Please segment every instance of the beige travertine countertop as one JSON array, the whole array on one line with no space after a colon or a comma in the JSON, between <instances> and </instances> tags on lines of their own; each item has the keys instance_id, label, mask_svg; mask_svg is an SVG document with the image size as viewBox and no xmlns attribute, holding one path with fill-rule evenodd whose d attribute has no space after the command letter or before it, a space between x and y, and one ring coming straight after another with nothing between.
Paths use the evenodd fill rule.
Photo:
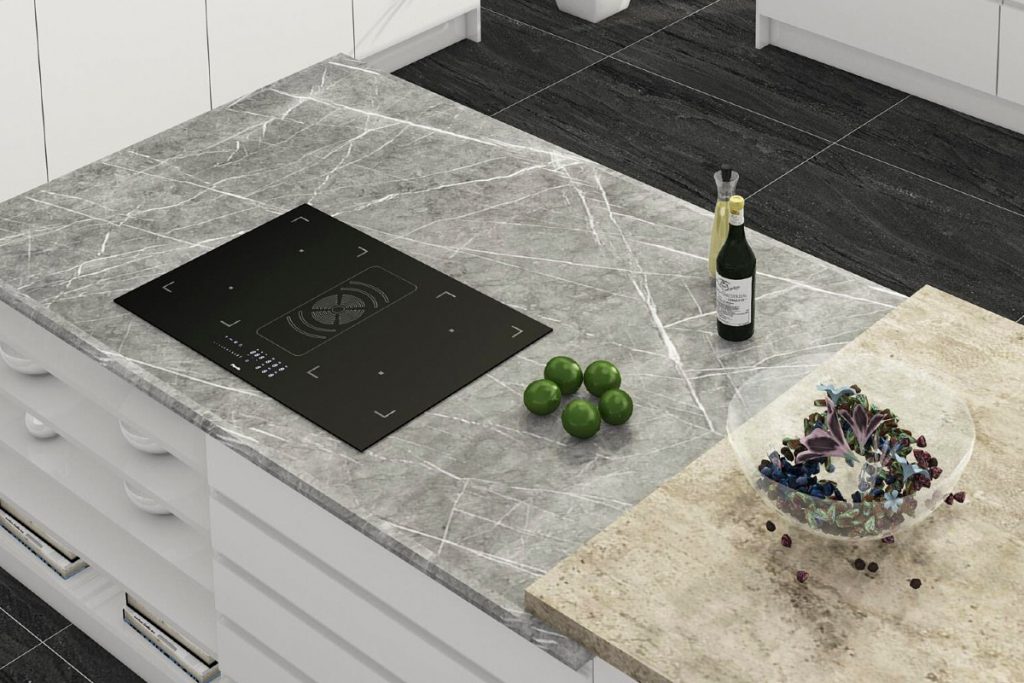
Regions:
<instances>
[{"instance_id":1,"label":"beige travertine countertop","mask_svg":"<svg viewBox=\"0 0 1024 683\"><path fill-rule=\"evenodd\" d=\"M826 365L855 370L866 354L893 357L940 374L965 397L976 422L977 443L959 487L968 491L967 504L940 508L921 525L898 536L896 544L831 542L802 532L754 498L727 440L717 445L527 589L527 609L639 681L771 681L841 680L1016 681L1024 680L1024 449L1021 390L1024 385L1024 327L927 286L870 328ZM873 578L850 565L854 557L877 561L881 568ZM825 366L790 390L805 393ZM793 547L787 550L778 543L782 531L793 535ZM797 568L811 572L806 584L794 581ZM911 577L922 578L923 586L915 592L907 583ZM763 526L770 517L780 528L772 535Z\"/></svg>"}]
</instances>

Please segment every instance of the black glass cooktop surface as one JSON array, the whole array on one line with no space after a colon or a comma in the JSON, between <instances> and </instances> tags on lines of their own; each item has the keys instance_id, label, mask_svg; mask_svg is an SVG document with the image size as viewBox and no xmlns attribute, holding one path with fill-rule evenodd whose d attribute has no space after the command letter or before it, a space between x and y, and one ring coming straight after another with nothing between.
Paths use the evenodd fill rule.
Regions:
<instances>
[{"instance_id":1,"label":"black glass cooktop surface","mask_svg":"<svg viewBox=\"0 0 1024 683\"><path fill-rule=\"evenodd\" d=\"M548 327L344 223L305 204L118 298L115 302L361 451L367 448L550 332Z\"/></svg>"}]
</instances>

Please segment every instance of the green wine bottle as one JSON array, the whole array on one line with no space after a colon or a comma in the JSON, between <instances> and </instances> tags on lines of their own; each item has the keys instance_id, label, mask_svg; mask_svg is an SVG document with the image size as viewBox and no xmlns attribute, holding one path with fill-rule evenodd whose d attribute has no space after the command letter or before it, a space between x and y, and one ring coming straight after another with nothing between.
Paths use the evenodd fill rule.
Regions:
<instances>
[{"instance_id":1,"label":"green wine bottle","mask_svg":"<svg viewBox=\"0 0 1024 683\"><path fill-rule=\"evenodd\" d=\"M716 263L716 293L717 327L719 336L728 341L742 341L751 338L754 330L756 258L745 237L744 198L735 194L729 201L729 233L719 253Z\"/></svg>"}]
</instances>

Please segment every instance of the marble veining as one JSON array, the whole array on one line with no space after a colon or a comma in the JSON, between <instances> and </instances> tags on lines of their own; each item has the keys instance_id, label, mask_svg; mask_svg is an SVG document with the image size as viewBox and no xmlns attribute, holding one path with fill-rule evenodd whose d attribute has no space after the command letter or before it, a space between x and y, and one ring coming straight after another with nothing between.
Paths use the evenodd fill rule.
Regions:
<instances>
[{"instance_id":1,"label":"marble veining","mask_svg":"<svg viewBox=\"0 0 1024 683\"><path fill-rule=\"evenodd\" d=\"M642 683L806 681L1018 681L1024 648L1024 555L1019 430L1018 386L1024 378L1024 327L927 286L785 392L769 410L753 416L743 427L759 434L778 434L772 415L803 411L821 376L855 378L867 391L888 381L877 359L893 358L936 379L965 399L975 423L973 454L956 488L966 491L965 504L942 505L913 529L896 530L893 545L873 541L846 542L812 534L756 496L742 473L730 439L724 439L527 589L527 605L556 629L580 640L611 664ZM930 389L901 385L906 401L927 405ZM856 570L856 558L879 563L877 573ZM782 532L793 534L791 548L779 543ZM797 583L796 571L809 571L807 583ZM928 449L943 448L930 431ZM774 534L766 531L766 519L779 525ZM924 582L915 591L910 583L914 577Z\"/></svg>"},{"instance_id":2,"label":"marble veining","mask_svg":"<svg viewBox=\"0 0 1024 683\"><path fill-rule=\"evenodd\" d=\"M3 204L0 210L0 298L10 305L561 660L577 668L591 656L579 644L547 628L524 610L523 589L722 437L727 403L738 381L771 366L796 378L806 372L809 356L836 351L904 297L761 235L749 235L760 262L757 335L747 344L727 344L715 335L713 294L704 261L710 218L707 212L419 88L339 58L316 66ZM305 201L551 325L555 332L361 454L118 307L112 299ZM629 426L604 430L590 442L576 442L562 432L557 419L532 417L521 406L521 391L550 357L564 352L586 362L605 357L620 365L637 410ZM843 325L823 324L839 309Z\"/></svg>"}]
</instances>

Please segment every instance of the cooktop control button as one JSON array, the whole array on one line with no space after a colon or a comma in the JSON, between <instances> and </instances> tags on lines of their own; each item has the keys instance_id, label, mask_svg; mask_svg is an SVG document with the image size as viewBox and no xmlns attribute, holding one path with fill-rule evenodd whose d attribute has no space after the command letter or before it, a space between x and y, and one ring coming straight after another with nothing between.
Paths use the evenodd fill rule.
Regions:
<instances>
[{"instance_id":1,"label":"cooktop control button","mask_svg":"<svg viewBox=\"0 0 1024 683\"><path fill-rule=\"evenodd\" d=\"M443 291L435 297L435 299L439 299L446 296L449 297L453 298L453 299L458 297L453 293L449 291L445 290L446 291Z\"/></svg>"},{"instance_id":2,"label":"cooktop control button","mask_svg":"<svg viewBox=\"0 0 1024 683\"><path fill-rule=\"evenodd\" d=\"M396 413L396 409L393 409L388 412L384 413L375 409L374 413L382 419L387 419Z\"/></svg>"}]
</instances>

